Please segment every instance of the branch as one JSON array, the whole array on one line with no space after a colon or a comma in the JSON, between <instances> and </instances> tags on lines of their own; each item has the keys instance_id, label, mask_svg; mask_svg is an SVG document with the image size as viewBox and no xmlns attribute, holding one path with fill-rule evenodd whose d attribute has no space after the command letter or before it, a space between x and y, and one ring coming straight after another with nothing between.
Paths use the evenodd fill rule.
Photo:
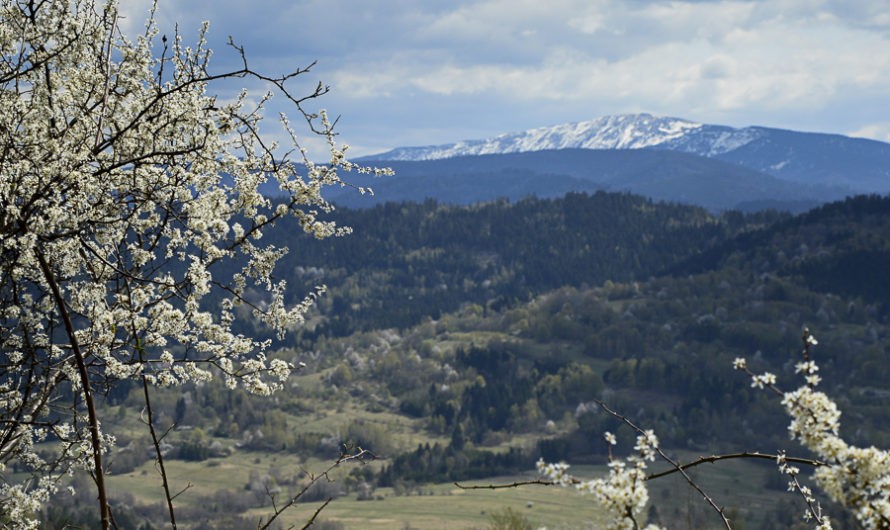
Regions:
<instances>
[{"instance_id":1,"label":"branch","mask_svg":"<svg viewBox=\"0 0 890 530\"><path fill-rule=\"evenodd\" d=\"M743 458L764 459L775 461L779 458L779 455L751 452L745 452L706 456L700 456L693 462L685 464L679 464L672 463L674 467L658 473L654 473L647 476L647 480L657 479L705 463L712 463L723 460ZM826 463L819 460L795 457L785 457L786 461L817 467L827 465Z\"/></svg>"},{"instance_id":2,"label":"branch","mask_svg":"<svg viewBox=\"0 0 890 530\"><path fill-rule=\"evenodd\" d=\"M777 455L755 452L736 453L706 456L699 456L695 461L685 464L678 464L667 470L646 476L646 481L660 478L706 463L713 463L718 461L742 458L763 459L774 461L779 457ZM524 481L518 481L508 484L464 485L458 482L454 482L455 487L465 490L490 490L516 488L528 485L537 485L550 486L558 484L552 481L535 479ZM818 467L828 464L819 460L797 457L785 457L785 461ZM572 478L571 483L575 484L581 482L576 478Z\"/></svg>"},{"instance_id":3,"label":"branch","mask_svg":"<svg viewBox=\"0 0 890 530\"><path fill-rule=\"evenodd\" d=\"M733 530L729 520L726 516L723 508L717 506L715 502L688 474L678 463L666 455L660 447L654 447L655 451L667 462L671 464L678 472L682 474L691 487L695 489L714 510L718 513L722 520L725 528L728 530ZM637 432L642 435L646 435L645 431L633 423L631 420L611 409L602 401L596 400L599 406L606 412L619 419Z\"/></svg>"},{"instance_id":4,"label":"branch","mask_svg":"<svg viewBox=\"0 0 890 530\"><path fill-rule=\"evenodd\" d=\"M316 510L310 518L302 528L302 530L306 530L312 525L313 525L318 516L321 512L333 499L329 498Z\"/></svg>"},{"instance_id":5,"label":"branch","mask_svg":"<svg viewBox=\"0 0 890 530\"><path fill-rule=\"evenodd\" d=\"M193 487L193 485L190 481L186 486L182 488L179 492L169 498L171 502L187 491Z\"/></svg>"},{"instance_id":6,"label":"branch","mask_svg":"<svg viewBox=\"0 0 890 530\"><path fill-rule=\"evenodd\" d=\"M539 479L514 482L510 484L505 484L495 485L495 484L467 486L463 485L458 482L453 483L455 486L463 490L495 490L500 489L515 488L527 485L540 485L549 486L556 485L556 483L552 481L548 481Z\"/></svg>"},{"instance_id":7,"label":"branch","mask_svg":"<svg viewBox=\"0 0 890 530\"><path fill-rule=\"evenodd\" d=\"M789 474L791 478L789 485L789 491L796 491L801 497L807 505L807 511L813 518L819 524L821 529L826 521L822 513L821 505L817 503L810 490L799 482L796 468L792 470L787 464L780 462L780 472Z\"/></svg>"},{"instance_id":8,"label":"branch","mask_svg":"<svg viewBox=\"0 0 890 530\"><path fill-rule=\"evenodd\" d=\"M91 384L84 357L77 339L74 327L63 296L50 267L42 253L38 249L35 253L42 272L51 290L53 298L63 320L66 332L69 338L81 381L82 392L87 409L95 471L94 476L96 484L100 509L102 529L106 530L110 528L111 520L104 480L104 474L102 458L102 447L97 414L91 391Z\"/></svg>"},{"instance_id":9,"label":"branch","mask_svg":"<svg viewBox=\"0 0 890 530\"><path fill-rule=\"evenodd\" d=\"M143 421L148 427L151 435L156 455L156 460L161 477L171 525L173 530L177 529L173 499L180 494L171 497L171 494L165 467L159 439L154 426L153 415L149 393L148 383L145 375L143 373L142 380L144 397L147 414L147 420ZM140 360L144 362L142 348L138 347Z\"/></svg>"},{"instance_id":10,"label":"branch","mask_svg":"<svg viewBox=\"0 0 890 530\"><path fill-rule=\"evenodd\" d=\"M353 454L341 454L338 459L320 474L312 476L309 481L302 489L280 508L275 507L273 497L273 513L267 522L263 523L262 518L257 525L257 530L267 530L275 519L282 513L294 505L303 494L305 494L312 485L322 478L328 478L328 473L344 462L351 461L358 461L364 463L365 459L377 459L376 455L370 451L359 447L357 453ZM333 499L329 497L316 511L303 528L305 529L312 525L319 514Z\"/></svg>"}]
</instances>

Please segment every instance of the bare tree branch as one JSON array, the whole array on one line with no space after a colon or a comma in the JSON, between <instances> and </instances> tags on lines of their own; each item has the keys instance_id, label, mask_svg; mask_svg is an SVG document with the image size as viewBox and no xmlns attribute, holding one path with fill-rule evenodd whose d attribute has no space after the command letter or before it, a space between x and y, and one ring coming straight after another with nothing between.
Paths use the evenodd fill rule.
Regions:
<instances>
[{"instance_id":1,"label":"bare tree branch","mask_svg":"<svg viewBox=\"0 0 890 530\"><path fill-rule=\"evenodd\" d=\"M452 483L457 487L464 490L491 490L516 488L528 485L537 485L552 486L557 484L552 481L537 479L533 480L523 481L518 481L508 484L498 484L476 485L467 486L457 482Z\"/></svg>"},{"instance_id":2,"label":"bare tree branch","mask_svg":"<svg viewBox=\"0 0 890 530\"><path fill-rule=\"evenodd\" d=\"M739 459L764 459L776 462L780 455L755 452L740 452L727 454L704 456L699 456L695 461L685 464L678 463L668 470L648 475L646 480L652 480L666 476L706 463L713 463L724 460ZM826 463L818 460L798 457L786 457L786 461L817 467L827 465Z\"/></svg>"},{"instance_id":3,"label":"bare tree branch","mask_svg":"<svg viewBox=\"0 0 890 530\"><path fill-rule=\"evenodd\" d=\"M275 507L273 496L273 513L265 523L261 519L257 526L258 530L267 530L270 526L281 514L292 506L308 491L310 487L323 478L329 480L329 473L342 464L346 462L359 462L363 463L369 459L377 459L373 452L361 448L357 448L357 452L353 454L343 454L326 469L318 475L310 475L310 479L299 492L291 497L287 502L279 508ZM308 528L314 521L318 515L327 505L333 499L328 499L315 513L303 528Z\"/></svg>"}]
</instances>

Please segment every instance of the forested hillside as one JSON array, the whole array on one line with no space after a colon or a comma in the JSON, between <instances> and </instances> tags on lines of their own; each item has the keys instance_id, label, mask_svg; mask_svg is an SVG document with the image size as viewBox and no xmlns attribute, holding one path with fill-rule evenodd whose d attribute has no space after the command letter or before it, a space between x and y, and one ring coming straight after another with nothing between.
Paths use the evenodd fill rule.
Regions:
<instances>
[{"instance_id":1,"label":"forested hillside","mask_svg":"<svg viewBox=\"0 0 890 530\"><path fill-rule=\"evenodd\" d=\"M773 271L784 276L797 277L805 284L820 290L842 295L860 296L870 302L885 305L890 301L890 283L885 279L890 261L890 203L886 197L872 195L857 197L819 207L801 215L783 220L770 227L727 240L698 255L693 256L669 270L670 274L687 274L733 266L745 266L752 270Z\"/></svg>"},{"instance_id":2,"label":"forested hillside","mask_svg":"<svg viewBox=\"0 0 890 530\"><path fill-rule=\"evenodd\" d=\"M733 215L711 220L710 232L746 229L744 233L712 239L712 248L699 252L700 227L679 231L672 253L647 256L649 268L625 269L626 276L566 276L565 287L548 291L546 283L528 300L498 306L466 303L455 313L429 317L419 326L393 331L400 356L384 357L402 368L379 362L355 362L358 373L366 369L368 384L382 384L398 402L402 412L426 417L447 431L460 423L462 433L480 442L487 433L525 423L530 430L539 430L543 424L528 425L528 418L559 420L604 389L614 393L611 402L626 403L675 445L701 449L744 442L762 440L763 431L749 426L762 419L774 427L775 444L784 437L782 418L756 408L763 396L747 391L748 382L728 369L733 356L748 356L768 367L782 367L790 378L803 326L818 329L823 340L818 351L828 386L845 394L851 414L862 416L850 438L878 443L886 439L887 418L874 405L888 373L882 339L887 335L888 298L879 279L890 229L890 199L860 196L795 218L780 217L770 225L756 227L762 219ZM466 376L467 388L443 393L431 390L450 381L419 378L414 354L456 367L456 373L481 375L485 384ZM604 427L588 424L589 430L577 442L580 454L590 447L583 441ZM393 381L400 372L413 374L410 381ZM570 377L590 378L585 384L568 384ZM335 339L324 344L350 344L350 339ZM672 263L684 250L691 257ZM876 256L872 261L859 261L861 255ZM555 262L569 261L559 254ZM364 348L354 348L360 358Z\"/></svg>"},{"instance_id":3,"label":"forested hillside","mask_svg":"<svg viewBox=\"0 0 890 530\"><path fill-rule=\"evenodd\" d=\"M562 286L600 285L605 281L624 282L647 279L731 237L788 217L774 212L714 215L700 208L656 202L629 194L597 192L593 195L571 194L559 199L525 199L515 203L500 201L462 207L427 203L391 203L364 210L339 209L335 216L338 222L354 228L352 236L319 242L301 234L294 221L281 223L266 236L270 241L292 247L277 273L291 285L295 298L317 283L325 283L331 292L321 301L320 322L309 335L344 335L355 331L382 328L404 328L472 303L495 309L530 300L534 296Z\"/></svg>"},{"instance_id":4,"label":"forested hillside","mask_svg":"<svg viewBox=\"0 0 890 530\"><path fill-rule=\"evenodd\" d=\"M463 207L424 203L392 203L365 210L337 210L337 220L354 228L352 236L319 243L281 222L263 237L292 248L277 271L297 295L319 282L329 287L305 328L279 344L278 358L307 365L289 390L268 401L226 391L220 381L158 396L154 406L162 422L175 426L168 440L170 458L188 461L286 453L330 460L347 446L367 447L380 457L373 465L354 469L340 489L318 493L335 495L380 487L407 495L426 484L528 471L537 458L602 464L606 446L597 442L605 429L618 433L622 446L632 445L630 434L590 402L601 398L658 433L667 448L705 453L729 450L771 450L788 445L785 420L777 403L731 367L733 357L746 356L754 369L776 371L780 388L792 387L802 328L808 325L820 338L817 354L825 388L844 408L843 434L854 443L890 444L890 414L886 408L890 303L883 276L890 253L890 197L857 197L794 217L776 212L713 215L699 208L657 203L633 195L600 193L545 200L502 201ZM118 422L135 422L126 405L142 390L119 385L106 406L121 405ZM112 458L117 474L150 464L148 454L131 449ZM261 484L249 481L232 487L259 488L254 500L230 504L235 513L262 505ZM223 511L203 514L210 521L226 512L221 503L206 499L197 505ZM297 488L301 478L287 475L275 478L281 488ZM750 512L755 527L771 528L769 514ZM755 484L758 488L785 487L775 481Z\"/></svg>"}]
</instances>

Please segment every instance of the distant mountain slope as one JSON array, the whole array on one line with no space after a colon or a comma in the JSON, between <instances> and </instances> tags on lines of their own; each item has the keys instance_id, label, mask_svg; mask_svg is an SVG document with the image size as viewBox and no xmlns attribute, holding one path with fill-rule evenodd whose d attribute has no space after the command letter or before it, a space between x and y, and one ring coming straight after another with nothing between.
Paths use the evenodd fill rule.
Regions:
<instances>
[{"instance_id":1,"label":"distant mountain slope","mask_svg":"<svg viewBox=\"0 0 890 530\"><path fill-rule=\"evenodd\" d=\"M490 139L472 140L438 146L402 147L362 159L407 161L430 160L472 155L498 154L574 148L593 149L654 149L682 152L709 158L715 158L774 176L785 181L848 189L853 192L880 193L890 192L890 144L832 134L807 133L762 127L731 128L727 126L703 124L676 118L638 114L609 116L589 121L538 128L520 132L503 134Z\"/></svg>"},{"instance_id":2,"label":"distant mountain slope","mask_svg":"<svg viewBox=\"0 0 890 530\"><path fill-rule=\"evenodd\" d=\"M361 196L348 189L334 190L328 195L335 203L356 207L366 207L381 202L432 198L452 204L468 204L500 198L515 200L531 195L542 197L559 197L570 191L592 191L596 190L629 191L657 200L699 205L714 210L735 208L747 204L768 204L773 207L794 203L797 210L809 208L825 201L844 197L847 190L815 185L804 185L786 182L763 172L755 171L732 163L681 152L642 149L588 149L568 148L501 154L465 156L419 161L386 161L396 172L394 177L357 182L375 189L376 197Z\"/></svg>"},{"instance_id":3,"label":"distant mountain slope","mask_svg":"<svg viewBox=\"0 0 890 530\"><path fill-rule=\"evenodd\" d=\"M502 134L490 139L462 141L454 144L420 147L403 147L366 158L370 160L428 160L470 155L497 154L572 148L597 149L636 149L660 147L706 156L713 156L736 148L753 140L755 136L744 130L736 130L729 127L709 126L676 118L657 117L646 114L608 116L593 120L532 129L527 131Z\"/></svg>"},{"instance_id":4,"label":"distant mountain slope","mask_svg":"<svg viewBox=\"0 0 890 530\"><path fill-rule=\"evenodd\" d=\"M804 133L777 129L749 128L760 132L757 138L733 150L718 154L715 158L767 173L786 181L832 186L851 189L859 193L890 193L890 144L872 140L853 138L837 135L813 133Z\"/></svg>"}]
</instances>

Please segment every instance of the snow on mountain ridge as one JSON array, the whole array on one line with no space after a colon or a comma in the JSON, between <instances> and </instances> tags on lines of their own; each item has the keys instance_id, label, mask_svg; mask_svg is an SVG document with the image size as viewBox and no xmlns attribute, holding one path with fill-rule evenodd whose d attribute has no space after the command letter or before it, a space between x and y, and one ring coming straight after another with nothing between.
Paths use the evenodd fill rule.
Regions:
<instances>
[{"instance_id":1,"label":"snow on mountain ridge","mask_svg":"<svg viewBox=\"0 0 890 530\"><path fill-rule=\"evenodd\" d=\"M734 129L730 127L706 125L677 118L655 116L648 114L626 114L601 117L593 120L532 129L520 132L505 133L488 139L462 141L452 144L418 147L404 147L367 158L397 160L429 160L471 155L497 154L572 148L603 149L627 149L666 148L710 157L736 149L760 137L761 133L757 128Z\"/></svg>"}]
</instances>

